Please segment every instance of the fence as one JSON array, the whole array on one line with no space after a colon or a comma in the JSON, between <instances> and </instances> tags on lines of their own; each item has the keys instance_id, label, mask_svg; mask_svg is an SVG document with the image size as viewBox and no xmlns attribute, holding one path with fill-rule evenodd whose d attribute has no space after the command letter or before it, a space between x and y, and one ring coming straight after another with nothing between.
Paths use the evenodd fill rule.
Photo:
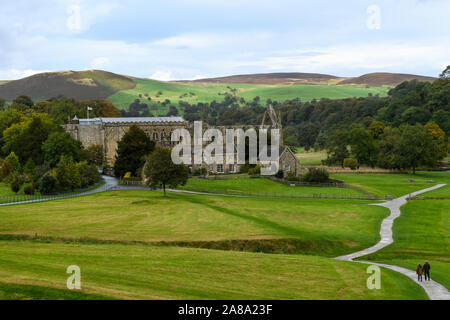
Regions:
<instances>
[{"instance_id":1,"label":"fence","mask_svg":"<svg viewBox=\"0 0 450 320\"><path fill-rule=\"evenodd\" d=\"M102 192L108 191L112 188L102 182L85 189L75 190L65 193L54 194L46 195L17 195L2 197L0 197L0 206L3 205L13 204L20 203L31 203L48 201L62 199L71 198L86 195Z\"/></svg>"}]
</instances>

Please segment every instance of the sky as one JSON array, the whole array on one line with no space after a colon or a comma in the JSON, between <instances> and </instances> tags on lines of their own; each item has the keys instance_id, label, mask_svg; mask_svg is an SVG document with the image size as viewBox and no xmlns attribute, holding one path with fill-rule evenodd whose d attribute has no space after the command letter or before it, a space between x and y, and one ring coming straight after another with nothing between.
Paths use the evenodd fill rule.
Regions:
<instances>
[{"instance_id":1,"label":"sky","mask_svg":"<svg viewBox=\"0 0 450 320\"><path fill-rule=\"evenodd\" d=\"M190 79L252 73L287 72L308 72L350 77L372 72L393 72L437 76L450 62L450 0L347 0L336 1L314 0L169 0L162 1L124 0L0 0L0 80L11 80L49 71L99 69L138 77L162 80Z\"/></svg>"}]
</instances>

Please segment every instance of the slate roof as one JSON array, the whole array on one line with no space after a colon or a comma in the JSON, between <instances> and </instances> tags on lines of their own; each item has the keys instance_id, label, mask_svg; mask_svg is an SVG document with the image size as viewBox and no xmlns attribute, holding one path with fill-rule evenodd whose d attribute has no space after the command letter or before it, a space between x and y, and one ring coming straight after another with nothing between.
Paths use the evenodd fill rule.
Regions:
<instances>
[{"instance_id":1,"label":"slate roof","mask_svg":"<svg viewBox=\"0 0 450 320\"><path fill-rule=\"evenodd\" d=\"M91 125L106 124L111 123L109 124L120 123L180 123L186 121L181 117L131 117L127 118L104 118L84 119L80 119L79 121L81 125Z\"/></svg>"}]
</instances>

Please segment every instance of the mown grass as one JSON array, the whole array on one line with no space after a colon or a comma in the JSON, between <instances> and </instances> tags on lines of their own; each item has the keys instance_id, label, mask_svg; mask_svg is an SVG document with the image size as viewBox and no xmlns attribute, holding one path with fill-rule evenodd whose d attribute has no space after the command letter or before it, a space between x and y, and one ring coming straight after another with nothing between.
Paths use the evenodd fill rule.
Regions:
<instances>
[{"instance_id":1,"label":"mown grass","mask_svg":"<svg viewBox=\"0 0 450 320\"><path fill-rule=\"evenodd\" d=\"M300 162L301 167L316 166L322 165L322 161L327 159L327 154L325 150L319 151L310 151L306 152L303 148L298 148L296 151L296 155Z\"/></svg>"},{"instance_id":2,"label":"mown grass","mask_svg":"<svg viewBox=\"0 0 450 320\"><path fill-rule=\"evenodd\" d=\"M417 172L416 175L410 174L335 174L330 177L336 179L343 180L348 184L356 186L374 194L384 197L386 195L391 194L395 197L403 196L413 192L428 188L440 183L450 184L450 172ZM450 189L446 188L441 190L432 192L445 193ZM431 192L420 195L422 196L428 196ZM410 182L407 180L414 180L414 182Z\"/></svg>"},{"instance_id":3,"label":"mown grass","mask_svg":"<svg viewBox=\"0 0 450 320\"><path fill-rule=\"evenodd\" d=\"M2 281L0 288L0 297L24 297L36 299L46 299L55 297L73 299L73 293L61 294L66 291L66 268L71 265L78 265L81 270L81 278L82 294L89 295L94 300L96 296L122 299L341 299L427 299L424 290L405 277L389 270L381 270L382 290L368 290L366 284L367 277L366 266L317 257L296 255L273 255L181 248L166 248L138 246L108 245L85 245L0 241L0 277ZM48 289L31 293L23 286L44 287Z\"/></svg>"},{"instance_id":4,"label":"mown grass","mask_svg":"<svg viewBox=\"0 0 450 320\"><path fill-rule=\"evenodd\" d=\"M5 184L4 182L0 182L0 197L7 197L16 195L11 189L9 185Z\"/></svg>"},{"instance_id":5,"label":"mown grass","mask_svg":"<svg viewBox=\"0 0 450 320\"><path fill-rule=\"evenodd\" d=\"M296 239L298 244L295 252L328 256L338 256L371 246L379 240L380 221L388 215L388 210L380 207L369 206L367 201L249 198L171 194L165 199L160 192L142 191L118 191L50 202L0 208L0 235L19 235L56 237L62 241L83 238L129 242L135 241L150 242L196 241L209 242L229 240Z\"/></svg>"},{"instance_id":6,"label":"mown grass","mask_svg":"<svg viewBox=\"0 0 450 320\"><path fill-rule=\"evenodd\" d=\"M301 186L293 187L286 185L264 178L252 178L247 175L229 175L227 176L222 176L216 180L212 179L193 178L189 179L187 184L179 189L193 191L205 191L213 193L220 193L247 194L273 196L285 196L308 195L312 196L314 195L333 196L354 198L355 197L365 197L365 194L357 190L347 188L329 187L319 187Z\"/></svg>"},{"instance_id":7,"label":"mown grass","mask_svg":"<svg viewBox=\"0 0 450 320\"><path fill-rule=\"evenodd\" d=\"M372 88L350 86L306 85L283 85L275 86L248 84L228 84L196 83L188 84L184 83L164 82L146 79L135 79L136 87L128 90L123 90L112 95L109 99L113 104L122 109L127 110L132 102L139 98L144 103L151 104L144 95L147 94L154 101L164 102L167 98L177 107L180 100L193 104L201 102L224 101L224 93L230 93L229 87L237 90L237 95L246 99L246 101L250 101L259 96L262 102L270 99L282 102L288 99L292 99L299 98L303 101L309 101L322 98L337 99L356 97L367 97L369 93L378 94L381 96L387 96L387 88L370 87ZM167 111L165 106L157 110L152 110L153 113L160 115ZM161 91L162 95L156 96ZM138 97L141 93L142 98Z\"/></svg>"},{"instance_id":8,"label":"mown grass","mask_svg":"<svg viewBox=\"0 0 450 320\"><path fill-rule=\"evenodd\" d=\"M378 252L360 259L387 263L401 266L415 271L418 264L424 264L427 260L431 265L431 278L446 286L450 291L450 201L444 200L414 200L408 202L405 206L401 208L402 215L396 220L393 228L394 236L394 244Z\"/></svg>"}]
</instances>

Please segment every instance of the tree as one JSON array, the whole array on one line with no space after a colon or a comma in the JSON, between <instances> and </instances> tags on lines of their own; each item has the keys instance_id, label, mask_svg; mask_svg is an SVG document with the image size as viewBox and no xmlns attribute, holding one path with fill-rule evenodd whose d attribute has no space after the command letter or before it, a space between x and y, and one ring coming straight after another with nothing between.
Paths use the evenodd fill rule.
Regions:
<instances>
[{"instance_id":1,"label":"tree","mask_svg":"<svg viewBox=\"0 0 450 320\"><path fill-rule=\"evenodd\" d=\"M358 160L359 164L367 164L373 168L378 161L378 157L379 149L377 144L375 140L370 132L362 128L353 128L350 134L351 138L351 151L354 157Z\"/></svg>"},{"instance_id":2,"label":"tree","mask_svg":"<svg viewBox=\"0 0 450 320\"><path fill-rule=\"evenodd\" d=\"M23 95L18 97L12 102L15 104L21 104L25 105L30 108L34 105L34 103L30 97Z\"/></svg>"},{"instance_id":3,"label":"tree","mask_svg":"<svg viewBox=\"0 0 450 320\"><path fill-rule=\"evenodd\" d=\"M93 145L86 148L87 149L83 148L80 150L80 160L83 161L87 161L88 163L89 164L94 165L98 167L102 167L105 162L105 157L104 153L103 146L99 145Z\"/></svg>"},{"instance_id":4,"label":"tree","mask_svg":"<svg viewBox=\"0 0 450 320\"><path fill-rule=\"evenodd\" d=\"M70 134L66 132L53 132L43 144L42 149L45 154L45 159L53 169L57 165L60 160L62 155L71 156L74 160L78 160L80 152L81 146L80 142L72 138Z\"/></svg>"},{"instance_id":5,"label":"tree","mask_svg":"<svg viewBox=\"0 0 450 320\"><path fill-rule=\"evenodd\" d=\"M138 170L144 166L145 162L145 156L151 154L155 147L155 142L150 139L142 129L135 125L134 124L118 143L118 147L115 165L114 166L115 175L118 177L123 177L127 172L131 172L135 176Z\"/></svg>"},{"instance_id":6,"label":"tree","mask_svg":"<svg viewBox=\"0 0 450 320\"><path fill-rule=\"evenodd\" d=\"M151 187L158 187L162 185L165 197L166 195L166 185L172 188L176 188L179 185L186 185L189 175L189 170L185 165L181 164L178 165L174 164L171 158L171 149L158 146L147 159L144 169L144 174L146 179L146 184Z\"/></svg>"},{"instance_id":7,"label":"tree","mask_svg":"<svg viewBox=\"0 0 450 320\"><path fill-rule=\"evenodd\" d=\"M327 149L328 157L324 162L329 165L338 164L342 166L345 159L349 157L350 154L348 150L349 140L349 132L345 129L338 129L330 134L326 149Z\"/></svg>"},{"instance_id":8,"label":"tree","mask_svg":"<svg viewBox=\"0 0 450 320\"><path fill-rule=\"evenodd\" d=\"M85 161L78 163L77 166L80 175L81 183L81 187L86 187L94 184L100 180L100 175L95 165L90 165Z\"/></svg>"},{"instance_id":9,"label":"tree","mask_svg":"<svg viewBox=\"0 0 450 320\"><path fill-rule=\"evenodd\" d=\"M445 132L441 129L437 123L433 122L428 122L424 127L427 132L432 136L438 147L438 160L440 160L444 159L447 155L447 148L445 140Z\"/></svg>"},{"instance_id":10,"label":"tree","mask_svg":"<svg viewBox=\"0 0 450 320\"><path fill-rule=\"evenodd\" d=\"M93 110L89 113L94 117L120 117L121 115L120 110L109 101L107 100L100 100L96 99L96 100L81 101L79 104L82 112L81 114L83 114L87 112L87 107L91 107Z\"/></svg>"},{"instance_id":11,"label":"tree","mask_svg":"<svg viewBox=\"0 0 450 320\"><path fill-rule=\"evenodd\" d=\"M57 180L51 173L47 173L40 179L38 188L41 194L50 194L55 192L56 190L57 184Z\"/></svg>"},{"instance_id":12,"label":"tree","mask_svg":"<svg viewBox=\"0 0 450 320\"><path fill-rule=\"evenodd\" d=\"M0 110L4 110L4 109L6 105L6 101L4 99L0 98Z\"/></svg>"},{"instance_id":13,"label":"tree","mask_svg":"<svg viewBox=\"0 0 450 320\"><path fill-rule=\"evenodd\" d=\"M14 152L18 156L21 163L25 163L31 157L36 164L42 164L44 160L44 153L42 149L43 143L47 140L50 133L56 131L57 127L49 117L45 114L37 114L31 118L19 123L13 125L4 131L4 141L5 143L2 149L4 153Z\"/></svg>"},{"instance_id":14,"label":"tree","mask_svg":"<svg viewBox=\"0 0 450 320\"><path fill-rule=\"evenodd\" d=\"M440 79L450 79L450 65L448 66L447 66L445 70L440 74Z\"/></svg>"},{"instance_id":15,"label":"tree","mask_svg":"<svg viewBox=\"0 0 450 320\"><path fill-rule=\"evenodd\" d=\"M12 172L18 173L21 169L21 167L19 159L15 153L13 152L11 152L7 158L6 157L5 162L8 162L11 166Z\"/></svg>"},{"instance_id":16,"label":"tree","mask_svg":"<svg viewBox=\"0 0 450 320\"><path fill-rule=\"evenodd\" d=\"M33 179L35 175L36 166L33 160L30 158L26 163L24 167L24 173L28 176L30 180L34 180Z\"/></svg>"},{"instance_id":17,"label":"tree","mask_svg":"<svg viewBox=\"0 0 450 320\"><path fill-rule=\"evenodd\" d=\"M439 155L439 150L437 144L433 139L432 135L426 131L422 125L418 125L412 126L406 125L403 129L400 142L398 146L398 152L404 163L404 168L412 168L414 175L416 172L416 168L423 165L435 166Z\"/></svg>"},{"instance_id":18,"label":"tree","mask_svg":"<svg viewBox=\"0 0 450 320\"><path fill-rule=\"evenodd\" d=\"M57 166L56 171L56 176L58 187L63 191L69 190L73 190L81 187L81 180L78 168L72 157L63 155L60 160Z\"/></svg>"}]
</instances>

